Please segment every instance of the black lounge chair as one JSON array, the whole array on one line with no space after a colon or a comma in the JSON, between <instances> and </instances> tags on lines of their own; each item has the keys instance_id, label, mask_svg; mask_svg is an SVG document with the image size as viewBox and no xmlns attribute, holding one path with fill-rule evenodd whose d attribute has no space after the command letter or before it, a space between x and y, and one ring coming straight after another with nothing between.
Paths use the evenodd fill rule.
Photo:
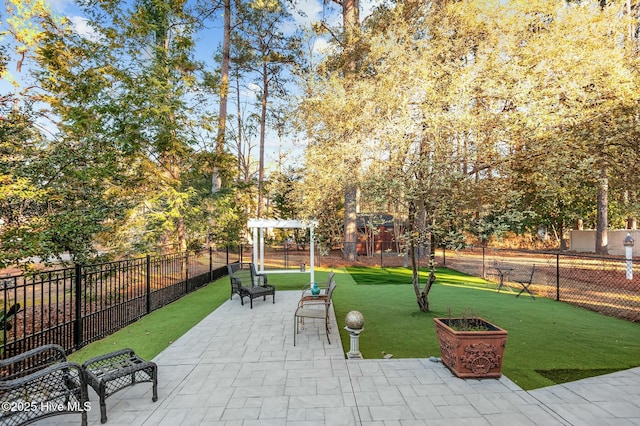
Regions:
<instances>
[{"instance_id":1,"label":"black lounge chair","mask_svg":"<svg viewBox=\"0 0 640 426\"><path fill-rule=\"evenodd\" d=\"M227 264L228 273L230 278L231 290L231 294L230 299L232 299L234 294L240 295L242 306L244 297L249 297L251 310L253 306L253 299L257 297L262 297L265 301L267 295L271 295L273 299L273 303L275 303L275 286L267 283L268 279L266 274L261 274L257 273L253 264L250 264L249 270L243 269L241 263L237 263Z\"/></svg>"}]
</instances>

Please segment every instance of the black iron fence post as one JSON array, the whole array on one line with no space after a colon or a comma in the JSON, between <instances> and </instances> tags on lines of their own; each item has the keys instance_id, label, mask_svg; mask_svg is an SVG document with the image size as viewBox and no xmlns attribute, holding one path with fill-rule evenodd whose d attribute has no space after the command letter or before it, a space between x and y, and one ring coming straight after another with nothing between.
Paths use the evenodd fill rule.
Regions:
<instances>
[{"instance_id":1,"label":"black iron fence post","mask_svg":"<svg viewBox=\"0 0 640 426\"><path fill-rule=\"evenodd\" d=\"M82 266L78 263L75 268L75 287L74 291L75 295L75 310L74 333L74 347L77 349L81 347L82 339L82 279Z\"/></svg>"},{"instance_id":2,"label":"black iron fence post","mask_svg":"<svg viewBox=\"0 0 640 426\"><path fill-rule=\"evenodd\" d=\"M146 256L146 308L147 314L151 312L151 273L150 256L148 253Z\"/></svg>"},{"instance_id":3,"label":"black iron fence post","mask_svg":"<svg viewBox=\"0 0 640 426\"><path fill-rule=\"evenodd\" d=\"M189 253L187 250L185 253L184 266L185 264L185 294L191 291L191 287L189 284Z\"/></svg>"},{"instance_id":4,"label":"black iron fence post","mask_svg":"<svg viewBox=\"0 0 640 426\"><path fill-rule=\"evenodd\" d=\"M212 247L209 247L209 282L213 281L213 251Z\"/></svg>"},{"instance_id":5,"label":"black iron fence post","mask_svg":"<svg viewBox=\"0 0 640 426\"><path fill-rule=\"evenodd\" d=\"M560 302L560 259L559 261L560 255L556 253L556 300Z\"/></svg>"}]
</instances>

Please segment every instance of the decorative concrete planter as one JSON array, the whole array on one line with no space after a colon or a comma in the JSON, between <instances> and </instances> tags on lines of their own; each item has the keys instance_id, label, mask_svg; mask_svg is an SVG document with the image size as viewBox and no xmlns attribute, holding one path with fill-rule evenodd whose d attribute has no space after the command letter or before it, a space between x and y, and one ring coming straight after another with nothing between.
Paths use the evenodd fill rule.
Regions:
<instances>
[{"instance_id":1,"label":"decorative concrete planter","mask_svg":"<svg viewBox=\"0 0 640 426\"><path fill-rule=\"evenodd\" d=\"M458 378L499 378L501 374L502 361L507 335L507 331L481 318L434 318L435 326L439 341L442 361Z\"/></svg>"}]
</instances>

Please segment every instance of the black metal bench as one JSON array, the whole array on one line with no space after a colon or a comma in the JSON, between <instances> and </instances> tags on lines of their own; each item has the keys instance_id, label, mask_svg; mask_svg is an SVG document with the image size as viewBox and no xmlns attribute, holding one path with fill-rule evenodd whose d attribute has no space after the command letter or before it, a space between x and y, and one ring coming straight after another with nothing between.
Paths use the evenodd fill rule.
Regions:
<instances>
[{"instance_id":1,"label":"black metal bench","mask_svg":"<svg viewBox=\"0 0 640 426\"><path fill-rule=\"evenodd\" d=\"M136 355L133 350L127 348L121 350L89 359L82 366L85 372L88 384L96 391L100 399L101 423L107 422L106 407L106 398L118 391L127 387L143 382L153 382L153 392L152 401L157 401L157 365L152 362L144 360Z\"/></svg>"},{"instance_id":2,"label":"black metal bench","mask_svg":"<svg viewBox=\"0 0 640 426\"><path fill-rule=\"evenodd\" d=\"M241 263L237 263L228 264L227 267L231 285L231 294L230 299L232 299L234 294L240 295L242 306L244 297L249 297L251 309L253 307L252 303L254 298L261 297L266 301L266 296L271 295L273 299L273 303L275 303L275 286L267 283L268 279L266 274L258 274L251 263L249 270L243 269ZM243 284L242 279L249 281L249 285Z\"/></svg>"},{"instance_id":3,"label":"black metal bench","mask_svg":"<svg viewBox=\"0 0 640 426\"><path fill-rule=\"evenodd\" d=\"M42 418L63 414L76 413L81 415L81 422L82 426L87 426L87 413L89 409L87 385L82 368L78 364L67 361L65 352L61 346L49 344L33 349L16 356L0 361L0 424L8 426L28 424Z\"/></svg>"}]
</instances>

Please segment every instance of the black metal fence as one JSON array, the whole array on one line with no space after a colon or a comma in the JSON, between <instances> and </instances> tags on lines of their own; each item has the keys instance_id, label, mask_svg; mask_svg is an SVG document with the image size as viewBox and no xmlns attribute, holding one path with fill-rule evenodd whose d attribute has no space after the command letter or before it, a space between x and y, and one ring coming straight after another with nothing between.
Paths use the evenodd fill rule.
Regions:
<instances>
[{"instance_id":1,"label":"black metal fence","mask_svg":"<svg viewBox=\"0 0 640 426\"><path fill-rule=\"evenodd\" d=\"M0 357L5 358L47 343L55 343L70 351L106 336L149 313L226 274L226 264L243 259L243 249L232 250L226 249L142 257L92 265L82 265L24 275L8 276L0 279L0 309L8 313L13 305L20 304L20 309L10 323L12 327L0 327Z\"/></svg>"},{"instance_id":2,"label":"black metal fence","mask_svg":"<svg viewBox=\"0 0 640 426\"><path fill-rule=\"evenodd\" d=\"M231 250L227 249L144 257L91 265L82 265L25 275L8 276L0 280L0 309L7 313L15 303L21 307L11 322L12 328L0 327L0 357L8 357L47 343L58 343L69 352L112 333L149 313L226 274L226 264L237 261L250 261L253 253L251 245ZM512 269L506 280L507 285L527 275L535 264L535 271L530 289L534 295L567 302L605 314L633 321L640 321L640 261L610 256L598 256L558 252L539 252L480 247L455 251L438 249L435 254L436 264L449 267L475 276L492 279L493 268L499 266ZM265 246L265 268L270 269L296 269L309 261L309 246ZM407 266L408 260L392 243L386 248L383 244L369 256L358 256L359 263L384 266ZM341 258L341 251L323 253L318 249L316 265L329 265ZM425 250L419 257L420 267L429 265L429 255Z\"/></svg>"},{"instance_id":3,"label":"black metal fence","mask_svg":"<svg viewBox=\"0 0 640 426\"><path fill-rule=\"evenodd\" d=\"M497 249L485 247L479 247L457 251L440 249L436 251L436 263L478 277L495 280L496 267L511 269L505 279L505 283L519 290L516 281L528 278L534 265L535 269L530 289L534 295L566 302L608 315L636 322L640 321L640 260L614 256L603 256L562 252L551 252Z\"/></svg>"}]
</instances>

